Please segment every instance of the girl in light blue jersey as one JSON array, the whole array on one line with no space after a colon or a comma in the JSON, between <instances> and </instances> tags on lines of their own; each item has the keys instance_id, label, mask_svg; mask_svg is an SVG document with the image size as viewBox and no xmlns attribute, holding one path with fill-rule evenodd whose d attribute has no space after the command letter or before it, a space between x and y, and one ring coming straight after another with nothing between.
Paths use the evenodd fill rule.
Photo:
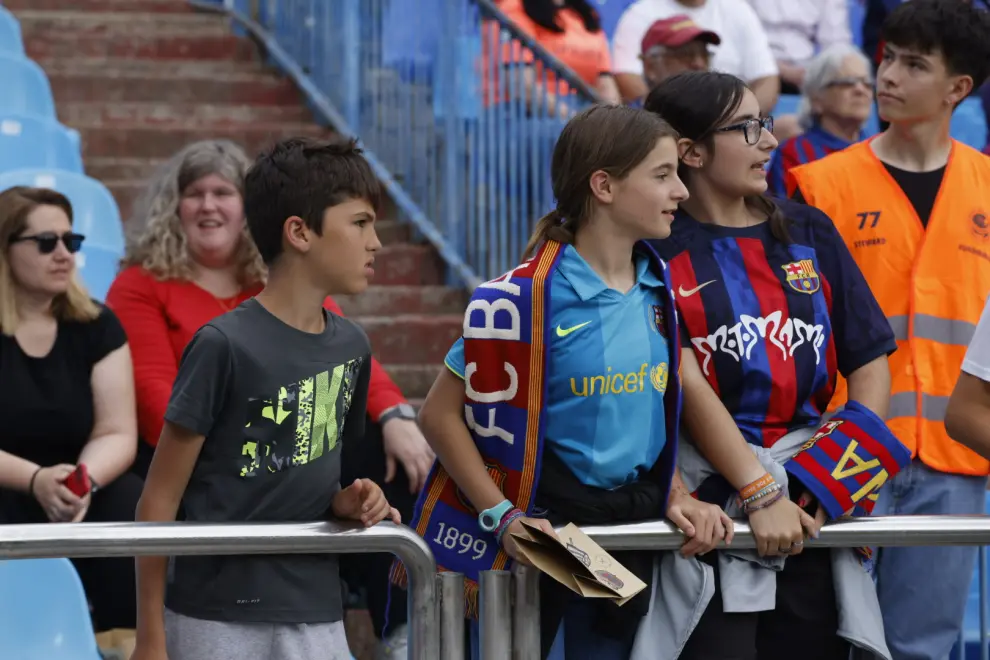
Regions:
<instances>
[{"instance_id":1,"label":"girl in light blue jersey","mask_svg":"<svg viewBox=\"0 0 990 660\"><path fill-rule=\"evenodd\" d=\"M545 528L569 522L586 525L669 518L687 534L683 554L704 553L731 537L731 522L718 507L693 499L674 472L680 392L678 374L679 343L672 296L665 265L642 240L668 236L674 211L688 195L677 175L678 158L674 132L657 116L622 106L596 106L574 117L563 130L552 156L552 184L558 207L539 221L527 253L532 258L507 274L476 289L465 315L464 336L453 346L420 414L421 427L440 460L421 495L413 525L431 546L442 568L466 574L469 615L475 613L477 572L505 566L521 557L513 534L523 533L522 522ZM545 658L563 621L566 657L626 660L648 601L649 588L623 606L581 598L544 576L541 585L542 654ZM647 584L652 580L652 554L617 553L617 559Z\"/></svg>"}]
</instances>

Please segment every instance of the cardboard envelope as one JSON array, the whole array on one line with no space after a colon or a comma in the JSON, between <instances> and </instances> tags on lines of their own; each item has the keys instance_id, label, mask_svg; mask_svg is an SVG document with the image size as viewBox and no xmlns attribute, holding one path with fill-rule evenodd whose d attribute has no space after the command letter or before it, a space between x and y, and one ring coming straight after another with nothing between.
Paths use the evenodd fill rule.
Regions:
<instances>
[{"instance_id":1,"label":"cardboard envelope","mask_svg":"<svg viewBox=\"0 0 990 660\"><path fill-rule=\"evenodd\" d=\"M513 534L522 555L537 568L583 597L609 599L621 606L646 587L644 583L595 543L574 524L568 524L558 535L548 533L536 527L523 523L525 534Z\"/></svg>"}]
</instances>

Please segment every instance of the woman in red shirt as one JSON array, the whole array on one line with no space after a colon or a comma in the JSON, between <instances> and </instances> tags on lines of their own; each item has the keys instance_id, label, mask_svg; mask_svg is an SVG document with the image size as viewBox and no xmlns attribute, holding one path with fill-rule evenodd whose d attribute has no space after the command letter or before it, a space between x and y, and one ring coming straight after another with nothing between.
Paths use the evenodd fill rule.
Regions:
<instances>
[{"instance_id":1,"label":"woman in red shirt","mask_svg":"<svg viewBox=\"0 0 990 660\"><path fill-rule=\"evenodd\" d=\"M260 292L267 272L247 231L242 202L243 180L250 163L241 149L229 141L202 141L187 146L166 163L152 181L127 225L128 241L122 270L111 286L106 302L119 318L129 338L133 356L140 442L134 471L145 476L162 428L163 419L183 350L201 326ZM363 476L385 483L387 498L410 520L415 498L435 458L416 424L414 412L380 364L373 359L368 405L371 422L365 444L342 448L343 481ZM379 568L381 585L385 585L390 559L384 555L369 555L368 559L384 557ZM328 297L324 306L340 315L341 309ZM404 605L405 599L395 598L391 620L396 623L395 605ZM395 469L396 461L402 464L405 474ZM384 593L380 615L384 620ZM376 603L368 602L374 616Z\"/></svg>"}]
</instances>

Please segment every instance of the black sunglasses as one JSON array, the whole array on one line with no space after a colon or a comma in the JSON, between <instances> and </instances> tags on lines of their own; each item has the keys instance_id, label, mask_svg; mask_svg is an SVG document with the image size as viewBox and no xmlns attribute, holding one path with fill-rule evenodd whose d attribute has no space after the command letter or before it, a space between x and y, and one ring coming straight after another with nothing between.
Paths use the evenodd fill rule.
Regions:
<instances>
[{"instance_id":1,"label":"black sunglasses","mask_svg":"<svg viewBox=\"0 0 990 660\"><path fill-rule=\"evenodd\" d=\"M85 235L69 232L59 235L53 232L43 232L38 234L21 236L10 239L10 243L24 242L30 240L36 243L41 254L49 254L53 252L60 241L70 253L75 253L79 251L85 238Z\"/></svg>"},{"instance_id":2,"label":"black sunglasses","mask_svg":"<svg viewBox=\"0 0 990 660\"><path fill-rule=\"evenodd\" d=\"M741 122L716 129L716 132L720 132L739 131L743 132L745 140L748 145L755 145L759 142L763 128L772 134L774 122L772 115L761 118L751 118Z\"/></svg>"}]
</instances>

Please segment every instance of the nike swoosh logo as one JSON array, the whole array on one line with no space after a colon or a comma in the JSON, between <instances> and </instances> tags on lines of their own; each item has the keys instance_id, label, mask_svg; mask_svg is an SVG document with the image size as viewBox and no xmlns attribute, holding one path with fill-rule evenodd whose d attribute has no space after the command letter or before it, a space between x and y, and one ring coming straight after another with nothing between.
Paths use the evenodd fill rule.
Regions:
<instances>
[{"instance_id":1,"label":"nike swoosh logo","mask_svg":"<svg viewBox=\"0 0 990 660\"><path fill-rule=\"evenodd\" d=\"M678 294L682 297L686 298L691 296L695 294L705 287L712 283L716 282L718 280L710 280L699 285L691 289L685 290L682 285L679 287Z\"/></svg>"},{"instance_id":2,"label":"nike swoosh logo","mask_svg":"<svg viewBox=\"0 0 990 660\"><path fill-rule=\"evenodd\" d=\"M556 329L556 333L558 337L565 337L574 332L586 326L592 322L588 321L566 329L562 329L559 324Z\"/></svg>"}]
</instances>

